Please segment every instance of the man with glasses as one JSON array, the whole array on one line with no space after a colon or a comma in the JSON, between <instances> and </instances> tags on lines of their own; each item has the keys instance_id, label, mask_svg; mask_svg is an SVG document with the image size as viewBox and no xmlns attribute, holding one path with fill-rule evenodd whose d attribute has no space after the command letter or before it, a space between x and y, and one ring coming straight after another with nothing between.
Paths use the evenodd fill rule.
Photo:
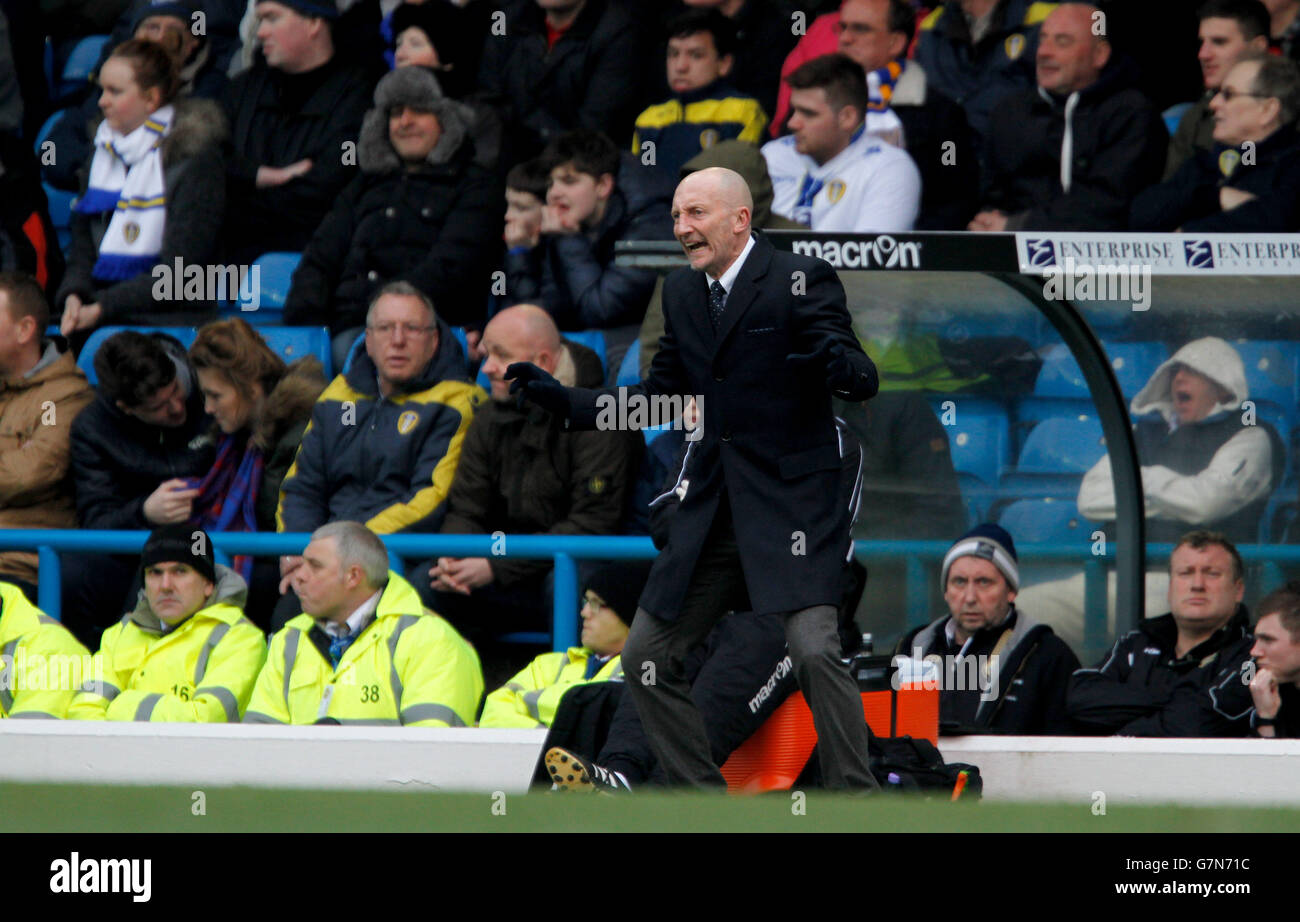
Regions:
<instances>
[{"instance_id":1,"label":"man with glasses","mask_svg":"<svg viewBox=\"0 0 1300 922\"><path fill-rule=\"evenodd\" d=\"M407 282L385 284L368 307L364 345L346 372L337 376L318 399L299 451L282 484L277 525L282 532L310 532L333 520L358 520L378 534L437 531L445 514L447 494L460 456L461 446L475 411L484 398L482 390L467 379L465 355L447 325L439 319L429 298ZM276 629L300 611L291 595L284 596L271 622ZM303 563L299 556L281 558L281 593L288 591L292 572Z\"/></svg>"},{"instance_id":2,"label":"man with glasses","mask_svg":"<svg viewBox=\"0 0 1300 922\"><path fill-rule=\"evenodd\" d=\"M1229 70L1209 104L1215 121L1213 151L1198 150L1170 180L1143 191L1133 202L1130 219L1132 229L1158 231L1177 230L1200 233L1245 232L1289 232L1300 230L1300 143L1294 127L1300 108L1300 69L1293 60L1259 53L1245 55Z\"/></svg>"}]
</instances>

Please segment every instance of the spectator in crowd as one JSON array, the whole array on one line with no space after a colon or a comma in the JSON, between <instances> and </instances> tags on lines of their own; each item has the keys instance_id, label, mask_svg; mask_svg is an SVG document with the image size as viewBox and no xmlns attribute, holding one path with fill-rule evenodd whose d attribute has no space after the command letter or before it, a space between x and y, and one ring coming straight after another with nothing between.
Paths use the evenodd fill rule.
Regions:
<instances>
[{"instance_id":1,"label":"spectator in crowd","mask_svg":"<svg viewBox=\"0 0 1300 922\"><path fill-rule=\"evenodd\" d=\"M275 516L281 483L294 458L316 402L326 384L320 361L308 355L287 366L243 318L233 317L204 325L189 351L189 359L218 434L215 462L205 476L191 480L198 492L192 503L192 519L200 527L216 531L276 531ZM275 560L242 556L234 558L233 567L250 587L246 614L261 627L268 626L271 610L278 600L279 573Z\"/></svg>"},{"instance_id":2,"label":"spectator in crowd","mask_svg":"<svg viewBox=\"0 0 1300 922\"><path fill-rule=\"evenodd\" d=\"M631 153L677 177L683 164L704 149L724 140L737 139L758 144L768 119L757 100L735 90L726 79L734 64L735 28L731 21L716 9L688 11L668 24L667 74L671 98L646 109L637 118Z\"/></svg>"},{"instance_id":3,"label":"spectator in crowd","mask_svg":"<svg viewBox=\"0 0 1300 922\"><path fill-rule=\"evenodd\" d=\"M1184 112L1171 139L1167 154L1164 180L1168 180L1199 150L1212 152L1215 145L1214 137L1215 119L1211 104L1228 72L1244 53L1267 48L1268 14L1260 0L1208 0L1198 9L1199 27L1199 51L1197 56L1204 82L1205 93Z\"/></svg>"},{"instance_id":4,"label":"spectator in crowd","mask_svg":"<svg viewBox=\"0 0 1300 922\"><path fill-rule=\"evenodd\" d=\"M1294 60L1300 60L1300 0L1264 0L1270 19L1270 49Z\"/></svg>"},{"instance_id":5,"label":"spectator in crowd","mask_svg":"<svg viewBox=\"0 0 1300 922\"><path fill-rule=\"evenodd\" d=\"M1065 231L1097 231L1125 229L1129 204L1136 193L1159 179L1165 160L1168 136L1161 115L1134 86L1135 66L1130 59L1113 54L1107 38L1093 30L1097 9L1089 3L1063 3L1042 22L1037 53L1037 89L1018 90L1005 96L992 116L983 167L982 206L967 229L976 231L1058 230Z\"/></svg>"},{"instance_id":6,"label":"spectator in crowd","mask_svg":"<svg viewBox=\"0 0 1300 922\"><path fill-rule=\"evenodd\" d=\"M1237 544L1256 542L1260 516L1284 469L1284 448L1275 430L1267 422L1243 422L1242 404L1249 398L1244 366L1238 352L1222 339L1207 337L1188 343L1161 365L1131 402L1145 503L1147 541L1175 543L1189 527L1218 531ZM1024 594L1024 601L1070 643L1082 643L1084 579L1082 575L1032 586ZM1108 540L1114 541L1115 497L1109 457L1103 457L1084 475L1077 499L1080 514L1103 525ZM1166 570L1149 570L1146 579L1146 611L1158 611L1168 591ZM1115 604L1114 573L1108 576L1108 610L1113 624Z\"/></svg>"},{"instance_id":7,"label":"spectator in crowd","mask_svg":"<svg viewBox=\"0 0 1300 922\"><path fill-rule=\"evenodd\" d=\"M921 65L904 57L917 25L910 0L844 0L840 9L837 29L839 51L864 67L872 95L871 108L886 107L901 121L901 145L907 150L921 173L921 201L916 230L963 230L976 210L979 179L978 154L962 108L931 86Z\"/></svg>"},{"instance_id":8,"label":"spectator in crowd","mask_svg":"<svg viewBox=\"0 0 1300 922\"><path fill-rule=\"evenodd\" d=\"M38 283L23 273L0 272L0 528L76 528L76 518L70 463L72 422L95 397L66 343L44 337L50 310ZM38 573L37 554L18 551L0 552L0 579L18 586L35 602Z\"/></svg>"},{"instance_id":9,"label":"spectator in crowd","mask_svg":"<svg viewBox=\"0 0 1300 922\"><path fill-rule=\"evenodd\" d=\"M664 15L666 23L687 9L713 9L731 19L736 31L735 65L728 79L741 93L757 99L765 114L775 111L782 62L797 40L793 6L785 0L681 0L669 5Z\"/></svg>"},{"instance_id":10,"label":"spectator in crowd","mask_svg":"<svg viewBox=\"0 0 1300 922\"><path fill-rule=\"evenodd\" d=\"M791 87L791 135L766 143L762 149L774 187L773 211L815 230L868 233L910 231L916 221L921 193L921 176L907 152L871 134L865 121L869 103L866 75L860 64L841 54L832 54L810 61L791 74L786 81Z\"/></svg>"},{"instance_id":11,"label":"spectator in crowd","mask_svg":"<svg viewBox=\"0 0 1300 922\"><path fill-rule=\"evenodd\" d=\"M505 197L506 201L505 224L503 236L509 255L524 255L539 244L543 212L550 183L550 173L545 161L537 158L516 165L507 173Z\"/></svg>"},{"instance_id":12,"label":"spectator in crowd","mask_svg":"<svg viewBox=\"0 0 1300 922\"><path fill-rule=\"evenodd\" d=\"M265 58L233 78L222 98L230 126L233 155L228 165L229 188L223 237L228 260L246 265L264 252L302 250L352 175L355 158L348 156L348 145L353 144L369 102L371 84L363 69L337 56L330 23L338 16L332 3L317 3L310 0L261 0L256 5L257 33Z\"/></svg>"},{"instance_id":13,"label":"spectator in crowd","mask_svg":"<svg viewBox=\"0 0 1300 922\"><path fill-rule=\"evenodd\" d=\"M631 12L615 0L511 0L504 4L504 33L485 40L478 85L502 108L506 131L503 160L506 167L538 155L544 146L567 132L605 132L622 148L629 144L633 121L643 99L643 76L646 72L643 41Z\"/></svg>"},{"instance_id":14,"label":"spectator in crowd","mask_svg":"<svg viewBox=\"0 0 1300 922\"><path fill-rule=\"evenodd\" d=\"M510 727L531 728L550 727L562 698L571 688L593 682L621 681L623 676L620 654L637 607L637 600L648 576L649 562L629 561L609 564L593 572L587 579L580 612L582 621L581 646L540 655L503 686L487 695L479 724L483 727Z\"/></svg>"},{"instance_id":15,"label":"spectator in crowd","mask_svg":"<svg viewBox=\"0 0 1300 922\"><path fill-rule=\"evenodd\" d=\"M29 719L63 719L77 691L75 684L89 671L90 653L62 624L38 610L18 586L0 580L0 658L0 718Z\"/></svg>"},{"instance_id":16,"label":"spectator in crowd","mask_svg":"<svg viewBox=\"0 0 1300 922\"><path fill-rule=\"evenodd\" d=\"M1175 230L1200 233L1249 232L1292 232L1300 229L1300 141L1294 125L1300 110L1300 68L1290 59L1253 52L1243 55L1225 76L1210 104L1214 119L1214 151L1197 150L1170 179L1141 193L1132 203L1129 223L1134 230Z\"/></svg>"},{"instance_id":17,"label":"spectator in crowd","mask_svg":"<svg viewBox=\"0 0 1300 922\"><path fill-rule=\"evenodd\" d=\"M48 200L40 180L39 167L28 142L16 136L0 133L0 270L20 270L34 277L44 293L52 299L62 281L65 264L50 213Z\"/></svg>"},{"instance_id":18,"label":"spectator in crowd","mask_svg":"<svg viewBox=\"0 0 1300 922\"><path fill-rule=\"evenodd\" d=\"M220 145L226 132L217 106L206 100L177 101L178 82L172 57L156 42L134 39L117 46L100 71L102 121L96 131L89 171L71 217L72 247L66 275L54 302L62 312L61 331L82 341L88 330L106 324L175 322L211 312L216 293L204 290L196 301L186 297L184 278L176 278L175 263L201 267L211 262L225 198L225 183ZM168 275L168 284L159 285L158 264Z\"/></svg>"},{"instance_id":19,"label":"spectator in crowd","mask_svg":"<svg viewBox=\"0 0 1300 922\"><path fill-rule=\"evenodd\" d=\"M588 348L563 340L548 313L534 305L516 305L495 315L484 331L482 345L486 355L482 370L491 382L491 402L477 411L461 445L459 466L447 497L442 532L456 534L615 534L624 518L630 488L642 447L642 435L632 431L567 431L547 411L534 405L517 406L502 375L513 362L533 362L569 386L600 387L605 380L598 356ZM545 630L549 620L551 561L511 557L441 558L417 568L427 575L419 587L427 605L444 616L474 643L507 630Z\"/></svg>"},{"instance_id":20,"label":"spectator in crowd","mask_svg":"<svg viewBox=\"0 0 1300 922\"><path fill-rule=\"evenodd\" d=\"M670 204L673 184L660 171L643 165L628 153L622 153L600 132L582 131L561 136L548 146L542 157L550 168L550 183L539 229L539 243L526 250L520 242L511 243L506 260L507 288L509 303L537 303L547 310L561 329L606 328L640 323L658 278L654 270L615 266L615 244L621 240L663 240L671 238Z\"/></svg>"},{"instance_id":21,"label":"spectator in crowd","mask_svg":"<svg viewBox=\"0 0 1300 922\"><path fill-rule=\"evenodd\" d=\"M178 78L177 101L188 97L216 100L227 83L224 71L217 63L208 36L204 4L195 0L157 0L135 7L131 36L159 44L173 60ZM96 124L101 115L98 95L92 93L79 104L68 108L52 126L47 139L54 143L55 158L42 169L43 178L55 187L75 191L80 187L79 171L91 158ZM203 32L196 31L195 14L202 14L205 18Z\"/></svg>"},{"instance_id":22,"label":"spectator in crowd","mask_svg":"<svg viewBox=\"0 0 1300 922\"><path fill-rule=\"evenodd\" d=\"M990 140L992 118L1002 98L1015 91L1033 90L1035 83L1035 64L1041 23L1057 4L1025 0L945 0L922 20L914 58L925 71L929 85L962 106L978 146Z\"/></svg>"},{"instance_id":23,"label":"spectator in crowd","mask_svg":"<svg viewBox=\"0 0 1300 922\"><path fill-rule=\"evenodd\" d=\"M292 324L326 324L332 332L335 367L341 368L355 339L361 334L367 306L376 291L393 280L407 280L439 305L444 320L455 325L483 325L501 211L501 188L491 173L473 163L473 145L467 133L474 116L467 106L444 97L433 74L421 67L402 67L383 76L375 90L375 108L367 113L358 141L359 174L343 191L305 249L285 303L285 322Z\"/></svg>"},{"instance_id":24,"label":"spectator in crowd","mask_svg":"<svg viewBox=\"0 0 1300 922\"><path fill-rule=\"evenodd\" d=\"M996 732L1018 734L1068 734L1072 730L1066 711L1066 691L1072 673L1080 667L1077 657L1052 629L1031 619L1014 604L1020 587L1018 559L1012 537L1000 526L984 523L966 533L949 550L942 563L941 585L950 614L902 637L895 654L916 659L939 656L940 732Z\"/></svg>"},{"instance_id":25,"label":"spectator in crowd","mask_svg":"<svg viewBox=\"0 0 1300 922\"><path fill-rule=\"evenodd\" d=\"M485 43L489 36L495 4L481 0L428 0L413 2L407 1L396 7L389 20L394 49L394 62L397 67L416 65L433 69L445 94L452 99L463 101L477 92L479 71Z\"/></svg>"},{"instance_id":26,"label":"spectator in crowd","mask_svg":"<svg viewBox=\"0 0 1300 922\"><path fill-rule=\"evenodd\" d=\"M436 314L430 300L407 282L393 282L383 287L369 305L363 349L355 351L350 368L336 377L318 400L296 456L282 483L277 523L281 532L308 532L335 520L358 520L377 533L437 532L446 513L446 500L470 423L484 393L466 378L466 357L448 326ZM290 586L291 572L303 564L300 556L281 557L281 593ZM288 608L296 604L286 595L272 624L278 628Z\"/></svg>"},{"instance_id":27,"label":"spectator in crowd","mask_svg":"<svg viewBox=\"0 0 1300 922\"><path fill-rule=\"evenodd\" d=\"M1249 614L1242 602L1245 589L1243 562L1235 546L1220 533L1194 530L1181 536L1171 556L1169 567L1168 614L1148 619L1117 641L1107 657L1096 668L1077 670L1071 679L1067 702L1069 717L1089 732L1130 736L1196 736L1200 710L1195 700L1206 696L1212 680L1225 668L1239 668L1247 652L1242 643L1250 634Z\"/></svg>"},{"instance_id":28,"label":"spectator in crowd","mask_svg":"<svg viewBox=\"0 0 1300 922\"><path fill-rule=\"evenodd\" d=\"M248 723L405 725L439 727L472 726L484 689L477 653L446 621L423 608L413 587L389 567L387 550L375 532L353 521L336 521L315 530L292 577L302 611L272 638L266 664L259 675L245 719Z\"/></svg>"},{"instance_id":29,"label":"spectator in crowd","mask_svg":"<svg viewBox=\"0 0 1300 922\"><path fill-rule=\"evenodd\" d=\"M203 411L204 399L181 344L166 334L123 331L107 339L95 354L94 364L100 396L72 422L71 453L79 525L87 529L138 530L189 521L197 492L185 478L202 477L212 465L214 450L210 417ZM63 621L89 646L96 647L100 630L121 618L138 569L134 558L94 554L64 554Z\"/></svg>"},{"instance_id":30,"label":"spectator in crowd","mask_svg":"<svg viewBox=\"0 0 1300 922\"><path fill-rule=\"evenodd\" d=\"M92 667L93 671L68 709L68 718L98 720L239 723L266 655L265 635L242 614L246 585L238 574L216 563L209 535L189 525L173 524L152 531L139 559L144 587L137 604L122 621L105 631Z\"/></svg>"},{"instance_id":31,"label":"spectator in crowd","mask_svg":"<svg viewBox=\"0 0 1300 922\"><path fill-rule=\"evenodd\" d=\"M1259 610L1262 614L1255 627L1251 653L1255 669L1248 686L1252 704L1249 724L1253 735L1264 738L1300 738L1300 584L1293 581L1261 600Z\"/></svg>"}]
</instances>

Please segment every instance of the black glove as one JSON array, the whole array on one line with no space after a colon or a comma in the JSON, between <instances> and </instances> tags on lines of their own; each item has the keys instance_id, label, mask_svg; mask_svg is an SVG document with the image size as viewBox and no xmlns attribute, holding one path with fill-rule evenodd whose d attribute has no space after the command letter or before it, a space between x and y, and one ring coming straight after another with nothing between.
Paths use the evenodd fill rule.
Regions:
<instances>
[{"instance_id":1,"label":"black glove","mask_svg":"<svg viewBox=\"0 0 1300 922\"><path fill-rule=\"evenodd\" d=\"M532 363L523 362L509 364L502 378L511 381L510 393L516 396L518 404L522 409L525 402L531 402L559 417L566 419L570 416L570 401L567 389L551 375Z\"/></svg>"},{"instance_id":2,"label":"black glove","mask_svg":"<svg viewBox=\"0 0 1300 922\"><path fill-rule=\"evenodd\" d=\"M824 373L827 386L832 393L845 399L856 401L864 400L874 396L878 389L878 381L874 372L874 367L867 358L865 369L849 352L842 343L833 343L827 350L805 354L792 354L787 356L787 361L799 371L821 369Z\"/></svg>"}]
</instances>

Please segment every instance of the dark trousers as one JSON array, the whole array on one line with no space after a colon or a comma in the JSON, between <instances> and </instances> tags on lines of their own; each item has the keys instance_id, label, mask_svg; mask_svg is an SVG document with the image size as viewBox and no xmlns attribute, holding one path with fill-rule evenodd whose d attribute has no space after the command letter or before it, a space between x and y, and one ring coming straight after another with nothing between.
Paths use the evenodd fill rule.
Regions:
<instances>
[{"instance_id":1,"label":"dark trousers","mask_svg":"<svg viewBox=\"0 0 1300 922\"><path fill-rule=\"evenodd\" d=\"M685 669L686 658L727 610L747 611L750 607L728 502L724 495L695 569L678 620L666 621L639 609L622 654L626 686L669 785L724 788L725 782L713 757L702 716L691 696ZM842 661L835 605L824 604L784 614L786 639L795 675L813 713L825 786L838 789L879 787L868 767L868 735L859 692Z\"/></svg>"},{"instance_id":2,"label":"dark trousers","mask_svg":"<svg viewBox=\"0 0 1300 922\"><path fill-rule=\"evenodd\" d=\"M702 718L710 749L710 758L721 767L734 750L760 727L795 688L793 673L781 673L768 695L759 703L759 691L776 675L786 653L784 617L773 614L733 613L722 618L703 645L687 656L687 673L691 687L690 695ZM623 694L595 762L607 768L622 772L631 784L645 783L664 784L667 780L631 697Z\"/></svg>"},{"instance_id":3,"label":"dark trousers","mask_svg":"<svg viewBox=\"0 0 1300 922\"><path fill-rule=\"evenodd\" d=\"M94 554L69 552L61 554L62 584L62 622L77 638L93 652L99 649L102 632L134 607L142 584L139 575L139 556Z\"/></svg>"}]
</instances>

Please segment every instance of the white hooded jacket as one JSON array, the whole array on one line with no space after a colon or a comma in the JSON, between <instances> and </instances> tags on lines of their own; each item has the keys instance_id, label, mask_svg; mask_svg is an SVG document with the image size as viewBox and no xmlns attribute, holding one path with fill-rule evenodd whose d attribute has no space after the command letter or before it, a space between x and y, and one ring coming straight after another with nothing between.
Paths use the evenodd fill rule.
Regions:
<instances>
[{"instance_id":1,"label":"white hooded jacket","mask_svg":"<svg viewBox=\"0 0 1300 922\"><path fill-rule=\"evenodd\" d=\"M1206 468L1193 475L1181 475L1163 465L1142 465L1141 470L1146 516L1184 522L1192 526L1219 521L1269 493L1273 478L1272 446L1268 433L1260 426L1245 426L1220 447ZM1213 380L1230 393L1228 399L1216 405L1206 419L1221 413L1240 413L1249 396L1244 366L1238 352L1227 342L1217 337L1206 337L1187 344L1160 366L1133 400L1130 409L1136 417L1159 411L1172 432L1179 426L1170 386L1178 366L1185 366ZM1104 456L1083 478L1078 497L1078 509L1083 516L1094 521L1112 521L1116 515L1112 473L1109 458Z\"/></svg>"}]
</instances>

